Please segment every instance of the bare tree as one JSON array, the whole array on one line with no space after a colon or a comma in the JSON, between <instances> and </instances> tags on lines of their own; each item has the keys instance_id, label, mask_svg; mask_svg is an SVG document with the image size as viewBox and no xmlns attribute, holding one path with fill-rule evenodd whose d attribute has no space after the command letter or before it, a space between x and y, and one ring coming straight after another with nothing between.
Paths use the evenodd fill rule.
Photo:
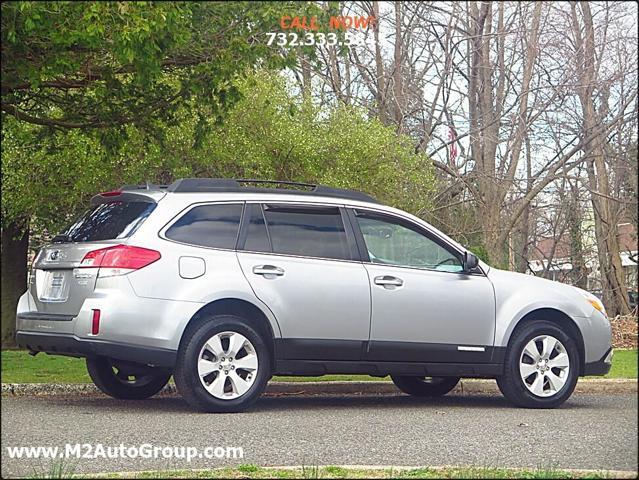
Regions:
<instances>
[{"instance_id":1,"label":"bare tree","mask_svg":"<svg viewBox=\"0 0 639 480\"><path fill-rule=\"evenodd\" d=\"M588 2L571 3L572 34L574 42L574 56L578 83L576 88L582 111L581 133L583 140L582 144L587 161L588 182L594 214L596 238L604 300L612 315L628 314L630 310L620 253L618 230L619 217L618 208L612 195L609 170L606 160L610 149L608 135L611 129L601 129L599 126L609 124L611 116L611 84L619 79L628 72L612 71L611 75L606 74L607 70L603 64L607 59L606 52L613 40L609 36L610 16L615 12L605 5L601 14L604 18L600 29L596 28L594 15ZM634 91L626 92L628 98L636 98L637 93L636 86Z\"/></svg>"},{"instance_id":2,"label":"bare tree","mask_svg":"<svg viewBox=\"0 0 639 480\"><path fill-rule=\"evenodd\" d=\"M377 20L362 33L365 43L337 56L323 51L315 67L321 90L336 100L364 107L384 123L414 138L416 151L427 152L438 171L440 189L430 212L418 212L445 230L472 244L484 246L492 264L526 271L538 233L535 226L539 221L554 222L569 236L572 247L572 281L585 287L586 258L595 249L583 240L583 225L594 208L598 255L604 278L605 302L612 312L624 312L625 290L620 277L619 248L615 248L617 219L624 218L636 222L636 144L637 5L620 2L567 3L533 2L385 2L365 1L340 3L349 15L373 15ZM542 210L550 202L562 202L560 217L551 219Z\"/></svg>"}]
</instances>

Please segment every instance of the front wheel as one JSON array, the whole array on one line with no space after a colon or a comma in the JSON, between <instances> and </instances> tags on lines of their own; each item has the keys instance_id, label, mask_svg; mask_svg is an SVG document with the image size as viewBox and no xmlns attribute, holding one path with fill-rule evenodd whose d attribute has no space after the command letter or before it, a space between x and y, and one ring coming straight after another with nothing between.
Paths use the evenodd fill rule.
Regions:
<instances>
[{"instance_id":1,"label":"front wheel","mask_svg":"<svg viewBox=\"0 0 639 480\"><path fill-rule=\"evenodd\" d=\"M505 397L515 405L528 408L553 408L559 406L569 398L576 385L580 368L578 351L574 340L568 336L561 327L551 322L541 320L527 323L515 332L507 349L503 375L497 379L498 386Z\"/></svg>"},{"instance_id":2,"label":"front wheel","mask_svg":"<svg viewBox=\"0 0 639 480\"><path fill-rule=\"evenodd\" d=\"M407 376L391 376L394 383L401 391L410 395L424 397L435 397L445 395L455 388L461 378L457 377L429 377Z\"/></svg>"},{"instance_id":3,"label":"front wheel","mask_svg":"<svg viewBox=\"0 0 639 480\"><path fill-rule=\"evenodd\" d=\"M105 394L118 399L131 399L136 400L149 398L159 392L168 382L171 375L170 371L159 368L121 362L104 357L86 358L87 370L94 384Z\"/></svg>"}]
</instances>

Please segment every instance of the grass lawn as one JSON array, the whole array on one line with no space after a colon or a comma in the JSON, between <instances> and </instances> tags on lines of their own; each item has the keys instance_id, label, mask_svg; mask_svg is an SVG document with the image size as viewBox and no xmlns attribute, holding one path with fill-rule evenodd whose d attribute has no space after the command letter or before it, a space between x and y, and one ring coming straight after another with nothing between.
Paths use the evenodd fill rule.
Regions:
<instances>
[{"instance_id":1,"label":"grass lawn","mask_svg":"<svg viewBox=\"0 0 639 480\"><path fill-rule=\"evenodd\" d=\"M315 467L300 467L282 468L260 467L252 465L242 465L236 468L225 468L210 470L180 470L174 471L140 472L133 474L119 473L107 474L101 478L235 478L252 479L275 478L333 479L346 478L402 478L406 479L417 478L445 478L449 479L468 478L504 479L511 478L538 479L614 478L605 472L583 472L565 471L550 469L507 469L483 467L464 467L384 469L345 468L335 466Z\"/></svg>"},{"instance_id":2,"label":"grass lawn","mask_svg":"<svg viewBox=\"0 0 639 480\"><path fill-rule=\"evenodd\" d=\"M1 352L1 378L3 383L85 383L90 382L86 369L84 360L78 358L40 354L35 357L30 356L26 351L9 350ZM631 350L618 350L614 353L612 370L605 378L637 378L637 349ZM362 375L327 375L320 377L274 377L273 380L286 381L379 381L381 378Z\"/></svg>"},{"instance_id":3,"label":"grass lawn","mask_svg":"<svg viewBox=\"0 0 639 480\"><path fill-rule=\"evenodd\" d=\"M636 348L631 350L614 350L612 369L606 377L607 378L637 378L638 362L638 352Z\"/></svg>"}]
</instances>

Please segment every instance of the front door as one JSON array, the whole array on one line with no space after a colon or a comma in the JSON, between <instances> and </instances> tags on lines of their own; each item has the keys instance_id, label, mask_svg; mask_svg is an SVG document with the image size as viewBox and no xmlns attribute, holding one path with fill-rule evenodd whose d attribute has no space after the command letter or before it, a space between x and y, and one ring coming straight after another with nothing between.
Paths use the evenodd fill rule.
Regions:
<instances>
[{"instance_id":1,"label":"front door","mask_svg":"<svg viewBox=\"0 0 639 480\"><path fill-rule=\"evenodd\" d=\"M238 257L243 271L257 297L271 309L281 329L282 338L278 343L278 356L283 359L300 360L359 360L369 335L370 317L370 292L366 269L356 259L356 250L352 232L346 230L340 207L331 206L281 204L247 204L243 232L238 251Z\"/></svg>"},{"instance_id":2,"label":"front door","mask_svg":"<svg viewBox=\"0 0 639 480\"><path fill-rule=\"evenodd\" d=\"M437 236L409 220L397 216L359 209L354 215L369 258L365 265L371 285L372 311L370 341L367 358L374 361L441 362L449 363L490 362L495 331L495 302L492 284L480 271L473 273L463 273L462 253Z\"/></svg>"}]
</instances>

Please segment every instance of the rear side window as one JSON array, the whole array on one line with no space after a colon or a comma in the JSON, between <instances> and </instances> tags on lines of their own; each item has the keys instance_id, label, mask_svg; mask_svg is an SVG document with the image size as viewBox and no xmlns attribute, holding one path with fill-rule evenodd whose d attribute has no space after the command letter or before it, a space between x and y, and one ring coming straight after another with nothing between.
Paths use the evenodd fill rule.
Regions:
<instances>
[{"instance_id":1,"label":"rear side window","mask_svg":"<svg viewBox=\"0 0 639 480\"><path fill-rule=\"evenodd\" d=\"M169 239L184 243L201 246L217 248L234 249L237 237L242 211L242 204L215 204L194 207L187 212L166 231L165 236Z\"/></svg>"},{"instance_id":2,"label":"rear side window","mask_svg":"<svg viewBox=\"0 0 639 480\"><path fill-rule=\"evenodd\" d=\"M264 213L274 253L324 258L351 260L349 248L344 226L340 212L337 207L302 207L278 205L264 205Z\"/></svg>"},{"instance_id":3,"label":"rear side window","mask_svg":"<svg viewBox=\"0 0 639 480\"><path fill-rule=\"evenodd\" d=\"M88 242L124 238L130 236L142 223L156 207L156 203L140 202L111 202L97 205L88 211L74 223L53 239L54 242Z\"/></svg>"},{"instance_id":4,"label":"rear side window","mask_svg":"<svg viewBox=\"0 0 639 480\"><path fill-rule=\"evenodd\" d=\"M244 246L244 250L256 252L272 252L271 247L262 210L261 205L257 204L247 204L246 216L248 214L247 237Z\"/></svg>"}]
</instances>

